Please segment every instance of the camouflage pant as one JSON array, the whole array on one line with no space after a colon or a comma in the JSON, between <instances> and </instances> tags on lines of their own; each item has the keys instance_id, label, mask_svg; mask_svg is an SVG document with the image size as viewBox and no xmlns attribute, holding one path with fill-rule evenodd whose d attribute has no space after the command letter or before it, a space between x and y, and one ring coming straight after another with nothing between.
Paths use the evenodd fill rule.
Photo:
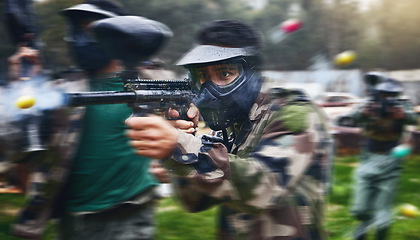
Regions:
<instances>
[{"instance_id":1,"label":"camouflage pant","mask_svg":"<svg viewBox=\"0 0 420 240\"><path fill-rule=\"evenodd\" d=\"M93 240L149 240L154 238L154 211L155 203L152 201L142 205L133 205L127 204L102 212L97 213L80 215L76 216L72 215L67 215L60 219L58 226L59 228L59 240L82 240L86 239Z\"/></svg>"}]
</instances>

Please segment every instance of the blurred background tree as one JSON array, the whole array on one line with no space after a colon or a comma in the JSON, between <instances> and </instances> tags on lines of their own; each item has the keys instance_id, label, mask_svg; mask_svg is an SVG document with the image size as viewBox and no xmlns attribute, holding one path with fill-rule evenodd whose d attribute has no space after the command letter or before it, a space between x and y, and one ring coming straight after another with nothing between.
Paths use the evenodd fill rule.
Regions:
<instances>
[{"instance_id":1,"label":"blurred background tree","mask_svg":"<svg viewBox=\"0 0 420 240\"><path fill-rule=\"evenodd\" d=\"M174 36L169 43L157 57L167 63L170 69L182 73L183 69L172 65L192 46L195 33L207 22L218 19L235 19L243 21L259 29L264 36L264 70L309 70L316 59L323 59L333 67L333 59L338 53L348 50L354 50L358 55L357 61L342 68L358 68L366 70L374 68L382 68L386 70L417 69L420 55L420 29L417 25L420 20L420 1L402 0L397 1L385 0L264 0L257 1L247 0L205 0L201 1L191 0L118 0L129 10L130 14L143 16L163 22L173 30ZM35 4L39 34L39 45L44 57L46 68L57 72L73 66L68 56L67 46L63 40L66 30L64 19L57 13L61 10L84 0L37 0ZM303 26L296 32L285 34L279 42L270 41L270 34L284 21L293 18L299 19ZM0 56L3 62L14 50L2 25L0 25L0 37L2 41L0 48ZM1 65L0 71L4 72L4 65Z\"/></svg>"}]
</instances>

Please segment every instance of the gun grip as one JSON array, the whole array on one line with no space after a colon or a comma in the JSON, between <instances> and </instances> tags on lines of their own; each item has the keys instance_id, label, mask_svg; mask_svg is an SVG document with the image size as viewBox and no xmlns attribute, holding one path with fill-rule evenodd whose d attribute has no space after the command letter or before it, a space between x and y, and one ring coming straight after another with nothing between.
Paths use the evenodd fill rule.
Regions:
<instances>
[{"instance_id":1,"label":"gun grip","mask_svg":"<svg viewBox=\"0 0 420 240\"><path fill-rule=\"evenodd\" d=\"M187 116L188 108L184 107L172 107L170 108L175 110L179 113L178 117L171 117L169 116L169 112L170 111L166 112L166 119L171 120L192 120Z\"/></svg>"}]
</instances>

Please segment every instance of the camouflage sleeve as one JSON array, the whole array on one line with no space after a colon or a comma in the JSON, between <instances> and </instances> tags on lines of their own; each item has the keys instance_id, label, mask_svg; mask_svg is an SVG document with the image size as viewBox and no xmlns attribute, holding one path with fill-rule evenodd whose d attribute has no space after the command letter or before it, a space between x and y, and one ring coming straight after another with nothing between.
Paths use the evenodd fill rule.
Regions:
<instances>
[{"instance_id":1,"label":"camouflage sleeve","mask_svg":"<svg viewBox=\"0 0 420 240\"><path fill-rule=\"evenodd\" d=\"M412 103L408 102L401 102L401 105L403 108L406 116L404 120L404 124L412 125L416 125L418 120L417 114L415 112ZM369 120L369 117L361 115L363 108L370 102L363 102L363 103L356 105L352 110L347 116L350 116L354 121L359 122L363 122Z\"/></svg>"},{"instance_id":2,"label":"camouflage sleeve","mask_svg":"<svg viewBox=\"0 0 420 240\"><path fill-rule=\"evenodd\" d=\"M405 120L405 124L410 125L417 125L418 123L418 116L416 112L414 110L413 104L410 102L405 102L402 104L405 111L406 116Z\"/></svg>"},{"instance_id":3,"label":"camouflage sleeve","mask_svg":"<svg viewBox=\"0 0 420 240\"><path fill-rule=\"evenodd\" d=\"M367 101L360 103L356 105L356 106L352 108L350 112L347 116L351 117L354 121L359 122L363 122L361 121L367 120L367 118L361 114L364 107L365 108L369 102Z\"/></svg>"},{"instance_id":4,"label":"camouflage sleeve","mask_svg":"<svg viewBox=\"0 0 420 240\"><path fill-rule=\"evenodd\" d=\"M208 191L209 188L217 188L227 177L226 175L229 171L229 161L226 147L214 137L204 135L196 137L179 130L178 143L172 154L172 159L167 159L162 162L162 165L171 172L172 179L171 182L174 187L174 191L176 195L185 209L191 212L195 212L207 209L217 203L219 203L218 199L211 196Z\"/></svg>"},{"instance_id":5,"label":"camouflage sleeve","mask_svg":"<svg viewBox=\"0 0 420 240\"><path fill-rule=\"evenodd\" d=\"M221 203L238 210L252 214L277 206L286 200L293 192L302 179L310 179L318 188L321 184L323 167L329 153L327 148L328 136L325 122L320 118L318 113L309 106L293 105L274 112L264 119L263 128L252 132L253 136L250 141L258 138L259 140L251 154L229 154L225 146L216 138L211 136L196 137L180 132L177 146L172 155L172 160L166 160L164 164L178 179L175 187L184 191L191 190L190 194L178 194L183 202L190 204L187 209L195 212L202 202ZM194 199L194 206L191 207L191 199Z\"/></svg>"}]
</instances>

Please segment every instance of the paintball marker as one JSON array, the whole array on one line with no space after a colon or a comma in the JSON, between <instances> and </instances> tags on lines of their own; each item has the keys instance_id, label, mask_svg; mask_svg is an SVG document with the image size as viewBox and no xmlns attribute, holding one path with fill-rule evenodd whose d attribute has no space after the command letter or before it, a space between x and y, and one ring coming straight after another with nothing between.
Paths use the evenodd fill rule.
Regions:
<instances>
[{"instance_id":1,"label":"paintball marker","mask_svg":"<svg viewBox=\"0 0 420 240\"><path fill-rule=\"evenodd\" d=\"M403 91L403 86L397 80L385 77L383 74L376 72L367 72L364 79L366 84L372 110L375 114L375 116L382 117L387 117L392 108L402 105L398 97Z\"/></svg>"},{"instance_id":2,"label":"paintball marker","mask_svg":"<svg viewBox=\"0 0 420 240\"><path fill-rule=\"evenodd\" d=\"M104 91L90 92L68 93L65 94L65 104L69 106L78 106L104 104L108 104L127 103L133 110L133 116L143 116L148 113L152 113L160 115L166 114L168 109L171 108L177 109L180 113L181 118L186 118L186 112L195 95L192 92L191 82L187 80L160 80L138 79L136 71L123 71L120 76L124 82L124 91Z\"/></svg>"},{"instance_id":3,"label":"paintball marker","mask_svg":"<svg viewBox=\"0 0 420 240\"><path fill-rule=\"evenodd\" d=\"M376 89L377 84L378 84L383 81L384 77L383 73L375 71L371 71L373 72L368 72L364 75L363 79L366 86L366 93L369 99L369 103L374 106L379 99L378 93ZM345 115L341 115L343 116L338 116L335 121L337 126L346 127L359 127L359 125L351 116Z\"/></svg>"}]
</instances>

